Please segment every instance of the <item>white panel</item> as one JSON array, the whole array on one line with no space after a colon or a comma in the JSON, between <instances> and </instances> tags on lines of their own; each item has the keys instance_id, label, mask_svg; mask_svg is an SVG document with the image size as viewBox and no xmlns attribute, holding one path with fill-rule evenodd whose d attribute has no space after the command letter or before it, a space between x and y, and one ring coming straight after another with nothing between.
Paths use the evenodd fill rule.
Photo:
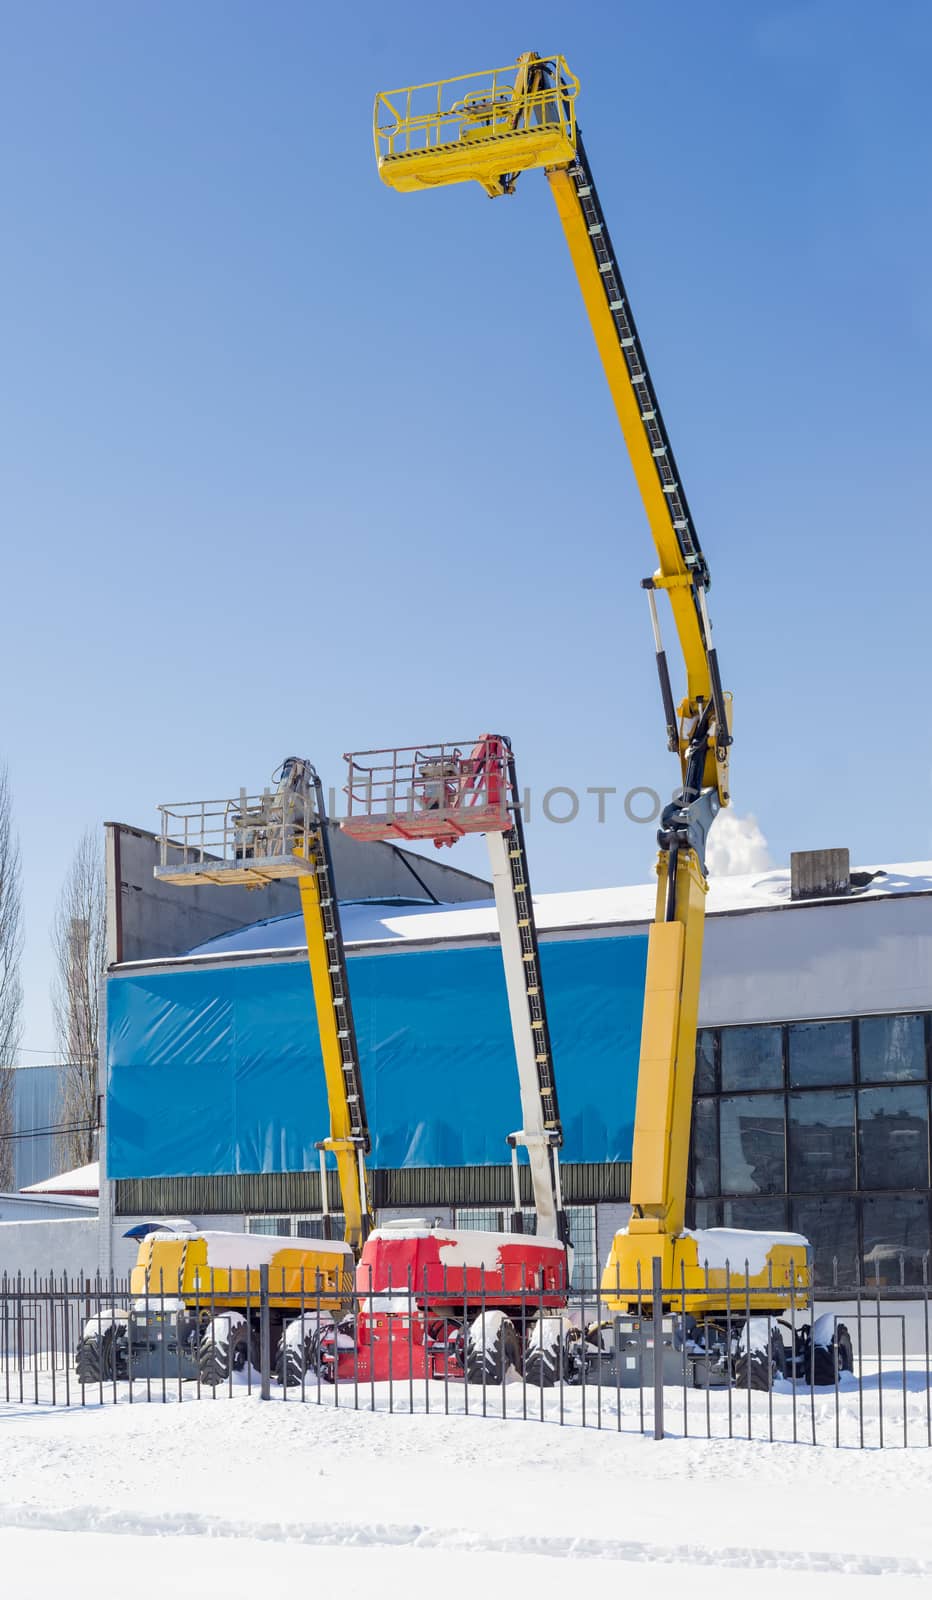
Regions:
<instances>
[{"instance_id":1,"label":"white panel","mask_svg":"<svg viewBox=\"0 0 932 1600\"><path fill-rule=\"evenodd\" d=\"M7 1221L0 1223L0 1272L15 1277L18 1272L31 1279L34 1274L59 1276L65 1271L73 1281L82 1272L91 1279L96 1275L98 1264L98 1222L96 1218L67 1219L56 1220Z\"/></svg>"},{"instance_id":2,"label":"white panel","mask_svg":"<svg viewBox=\"0 0 932 1600\"><path fill-rule=\"evenodd\" d=\"M712 917L707 920L700 1015L701 1026L807 1019L869 1013L932 1009L932 896L906 896L841 904L788 907L772 911Z\"/></svg>"}]
</instances>

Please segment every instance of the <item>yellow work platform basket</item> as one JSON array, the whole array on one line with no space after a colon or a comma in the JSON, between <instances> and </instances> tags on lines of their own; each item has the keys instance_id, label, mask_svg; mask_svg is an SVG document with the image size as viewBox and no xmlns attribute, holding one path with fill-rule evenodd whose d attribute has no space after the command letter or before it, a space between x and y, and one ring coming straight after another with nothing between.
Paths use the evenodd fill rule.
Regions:
<instances>
[{"instance_id":1,"label":"yellow work platform basket","mask_svg":"<svg viewBox=\"0 0 932 1600\"><path fill-rule=\"evenodd\" d=\"M471 180L479 181L491 196L512 191L514 175L532 167L565 166L574 158L576 146L575 99L579 85L561 56L540 57L529 55L506 67L378 94L375 102L374 139L380 177L390 188L406 191Z\"/></svg>"}]
</instances>

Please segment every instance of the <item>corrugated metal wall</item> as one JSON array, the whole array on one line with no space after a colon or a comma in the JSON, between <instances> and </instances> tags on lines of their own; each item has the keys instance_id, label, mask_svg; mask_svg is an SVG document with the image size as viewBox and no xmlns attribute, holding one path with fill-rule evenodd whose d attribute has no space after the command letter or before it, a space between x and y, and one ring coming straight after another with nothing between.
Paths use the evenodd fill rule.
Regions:
<instances>
[{"instance_id":1,"label":"corrugated metal wall","mask_svg":"<svg viewBox=\"0 0 932 1600\"><path fill-rule=\"evenodd\" d=\"M60 1122L63 1080L63 1069L56 1066L37 1065L13 1069L14 1187L18 1190L43 1181L61 1170L57 1135L40 1131L52 1128Z\"/></svg>"},{"instance_id":2,"label":"corrugated metal wall","mask_svg":"<svg viewBox=\"0 0 932 1600\"><path fill-rule=\"evenodd\" d=\"M116 1215L184 1216L189 1215L312 1212L320 1211L320 1181L317 1173L291 1173L118 1180L114 1185ZM371 1172L375 1208L459 1205L510 1205L512 1196L510 1166L386 1169ZM611 1163L570 1163L561 1167L566 1203L577 1204L628 1200L630 1183L630 1162ZM329 1173L330 1207L336 1211L340 1204L335 1172ZM531 1201L529 1168L522 1167L522 1199L526 1205Z\"/></svg>"}]
</instances>

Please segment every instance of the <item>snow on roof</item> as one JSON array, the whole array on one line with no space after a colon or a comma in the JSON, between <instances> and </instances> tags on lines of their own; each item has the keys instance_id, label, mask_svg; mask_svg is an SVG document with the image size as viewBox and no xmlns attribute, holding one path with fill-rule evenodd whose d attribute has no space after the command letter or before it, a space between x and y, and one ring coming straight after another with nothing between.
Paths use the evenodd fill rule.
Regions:
<instances>
[{"instance_id":1,"label":"snow on roof","mask_svg":"<svg viewBox=\"0 0 932 1600\"><path fill-rule=\"evenodd\" d=\"M99 1196L99 1163L95 1162L49 1178L43 1181L26 1187L20 1193L27 1194L42 1194L84 1196Z\"/></svg>"},{"instance_id":2,"label":"snow on roof","mask_svg":"<svg viewBox=\"0 0 932 1600\"><path fill-rule=\"evenodd\" d=\"M493 900L448 904L400 904L381 902L348 902L340 908L345 943L350 947L374 943L431 942L497 935L497 922ZM652 921L656 889L653 884L534 895L538 932L562 929L645 924ZM783 869L711 879L706 911L711 916L790 906L790 872ZM259 953L304 948L305 940L301 913L266 920L220 936L192 949L188 954L205 956L239 952ZM872 879L843 899L877 899L916 893L932 893L932 861L857 869L859 876ZM838 903L839 897L827 897L825 903ZM808 900L800 904L811 905L819 901Z\"/></svg>"}]
</instances>

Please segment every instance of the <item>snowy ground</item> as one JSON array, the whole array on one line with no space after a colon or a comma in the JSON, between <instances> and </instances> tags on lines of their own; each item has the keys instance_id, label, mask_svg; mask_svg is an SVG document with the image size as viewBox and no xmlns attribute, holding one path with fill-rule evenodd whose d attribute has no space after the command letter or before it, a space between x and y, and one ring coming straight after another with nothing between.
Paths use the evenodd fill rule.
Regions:
<instances>
[{"instance_id":1,"label":"snowy ground","mask_svg":"<svg viewBox=\"0 0 932 1600\"><path fill-rule=\"evenodd\" d=\"M0 1404L0 1565L4 1593L100 1600L102 1594L253 1597L269 1584L384 1596L455 1586L458 1593L520 1587L545 1600L564 1600L571 1588L647 1582L660 1595L833 1597L886 1592L927 1597L932 1583L932 1449L867 1449L672 1436L659 1443L638 1433L635 1414L625 1408L622 1431L579 1427L581 1396L567 1400L567 1427L558 1426L552 1400L548 1420L337 1409L333 1405L264 1403L239 1384L230 1400L61 1409ZM912 1392L907 1401L917 1440L924 1437L925 1396ZM844 1436L858 1415L858 1396L843 1395ZM819 1437L834 1437L834 1400L819 1398L830 1409ZM506 1394L509 1410L521 1402L517 1385ZM669 1424L682 1423L671 1405Z\"/></svg>"}]
</instances>

